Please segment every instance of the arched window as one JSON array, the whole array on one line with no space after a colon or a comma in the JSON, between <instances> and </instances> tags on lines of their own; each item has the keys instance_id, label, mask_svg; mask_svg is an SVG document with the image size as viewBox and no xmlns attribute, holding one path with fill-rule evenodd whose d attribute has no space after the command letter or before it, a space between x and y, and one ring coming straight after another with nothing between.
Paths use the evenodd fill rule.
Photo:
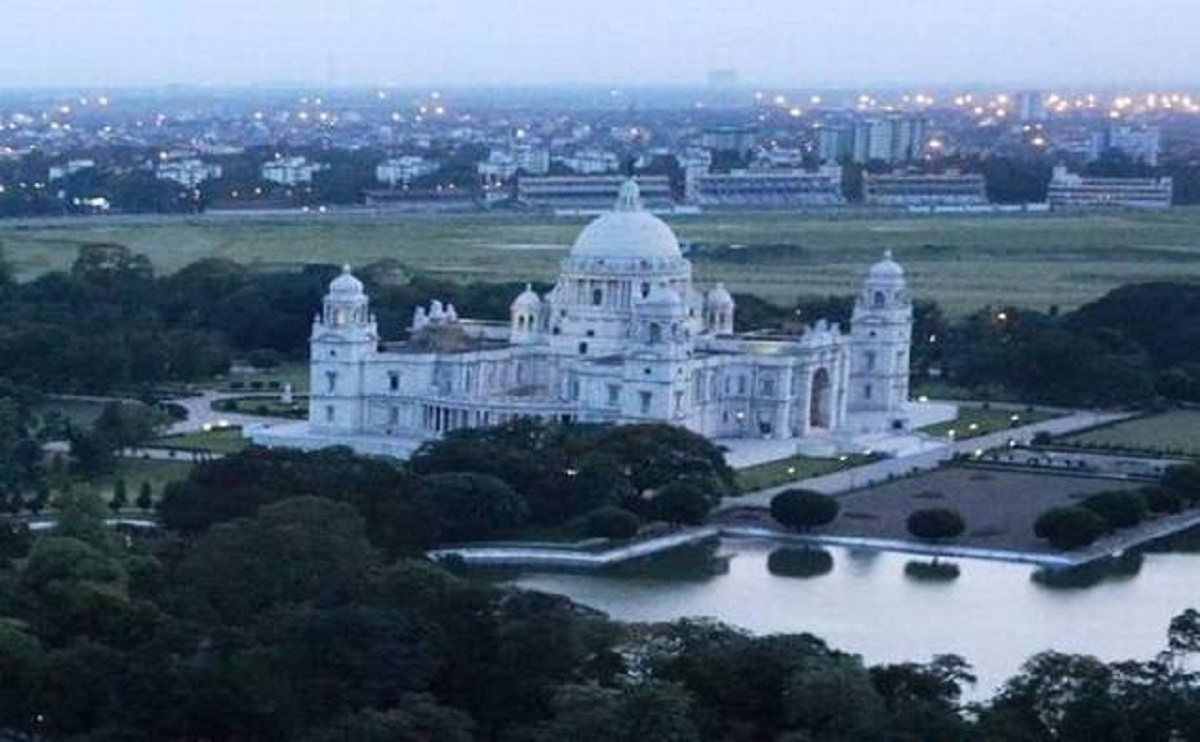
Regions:
<instances>
[{"instance_id":1,"label":"arched window","mask_svg":"<svg viewBox=\"0 0 1200 742\"><path fill-rule=\"evenodd\" d=\"M588 351L588 342L580 342L578 346L579 354L582 355L586 355Z\"/></svg>"},{"instance_id":2,"label":"arched window","mask_svg":"<svg viewBox=\"0 0 1200 742\"><path fill-rule=\"evenodd\" d=\"M592 291L592 306L601 306L603 303L603 292L601 288L597 288Z\"/></svg>"},{"instance_id":3,"label":"arched window","mask_svg":"<svg viewBox=\"0 0 1200 742\"><path fill-rule=\"evenodd\" d=\"M646 298L650 291L650 283L642 283L640 287L640 293L642 298Z\"/></svg>"},{"instance_id":4,"label":"arched window","mask_svg":"<svg viewBox=\"0 0 1200 742\"><path fill-rule=\"evenodd\" d=\"M878 309L884 308L886 301L886 297L883 291L876 291L873 297L872 304L873 308Z\"/></svg>"},{"instance_id":5,"label":"arched window","mask_svg":"<svg viewBox=\"0 0 1200 742\"><path fill-rule=\"evenodd\" d=\"M649 326L649 342L653 344L662 342L662 327L657 323L651 323Z\"/></svg>"}]
</instances>

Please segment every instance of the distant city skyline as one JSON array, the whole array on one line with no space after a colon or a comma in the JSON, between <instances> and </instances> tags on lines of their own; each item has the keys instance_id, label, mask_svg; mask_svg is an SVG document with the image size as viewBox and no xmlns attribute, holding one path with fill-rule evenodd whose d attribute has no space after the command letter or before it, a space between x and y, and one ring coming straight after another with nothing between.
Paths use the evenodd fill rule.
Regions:
<instances>
[{"instance_id":1,"label":"distant city skyline","mask_svg":"<svg viewBox=\"0 0 1200 742\"><path fill-rule=\"evenodd\" d=\"M110 0L99 5L78 0L8 0L0 35L6 63L0 65L0 87L120 88L180 84L226 86L276 84L416 86L613 85L704 85L711 70L733 69L744 84L786 87L885 87L909 85L1082 86L1186 85L1198 82L1199 53L1191 33L1200 23L1200 7L1186 0L1148 0L1135 6L1113 0L971 0L887 0L816 4L781 0L713 0L700 7L679 0L655 3L621 0L584 5L563 0L519 0L501 5L462 0L240 0L217 0L187 5L151 0Z\"/></svg>"}]
</instances>

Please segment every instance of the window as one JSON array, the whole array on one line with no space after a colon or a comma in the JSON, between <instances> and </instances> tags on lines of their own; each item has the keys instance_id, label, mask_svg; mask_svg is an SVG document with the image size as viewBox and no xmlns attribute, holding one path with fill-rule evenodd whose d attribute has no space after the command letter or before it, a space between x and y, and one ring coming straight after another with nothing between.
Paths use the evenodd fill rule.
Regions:
<instances>
[{"instance_id":1,"label":"window","mask_svg":"<svg viewBox=\"0 0 1200 742\"><path fill-rule=\"evenodd\" d=\"M660 343L662 340L662 328L660 324L656 323L650 323L649 328L649 342L653 344Z\"/></svg>"},{"instance_id":2,"label":"window","mask_svg":"<svg viewBox=\"0 0 1200 742\"><path fill-rule=\"evenodd\" d=\"M334 422L335 418L335 408L331 405L327 405L325 408L325 416L326 422L330 423Z\"/></svg>"},{"instance_id":3,"label":"window","mask_svg":"<svg viewBox=\"0 0 1200 742\"><path fill-rule=\"evenodd\" d=\"M863 394L864 400L870 400L872 397L872 393L873 389L871 384L864 385Z\"/></svg>"},{"instance_id":4,"label":"window","mask_svg":"<svg viewBox=\"0 0 1200 742\"><path fill-rule=\"evenodd\" d=\"M580 342L578 347L579 355L586 355L588 351L588 342Z\"/></svg>"},{"instance_id":5,"label":"window","mask_svg":"<svg viewBox=\"0 0 1200 742\"><path fill-rule=\"evenodd\" d=\"M640 293L642 298L646 298L650 291L650 283L642 283L640 287Z\"/></svg>"},{"instance_id":6,"label":"window","mask_svg":"<svg viewBox=\"0 0 1200 742\"><path fill-rule=\"evenodd\" d=\"M641 414L645 415L650 413L652 400L652 393L647 391L639 391L640 399L640 408Z\"/></svg>"},{"instance_id":7,"label":"window","mask_svg":"<svg viewBox=\"0 0 1200 742\"><path fill-rule=\"evenodd\" d=\"M766 397L772 397L775 393L775 383L774 379L768 378L761 379L760 390L760 395Z\"/></svg>"},{"instance_id":8,"label":"window","mask_svg":"<svg viewBox=\"0 0 1200 742\"><path fill-rule=\"evenodd\" d=\"M389 389L394 392L399 390L399 372L393 371L388 373L389 381Z\"/></svg>"},{"instance_id":9,"label":"window","mask_svg":"<svg viewBox=\"0 0 1200 742\"><path fill-rule=\"evenodd\" d=\"M592 291L592 306L601 306L603 303L603 293L602 289L597 288Z\"/></svg>"},{"instance_id":10,"label":"window","mask_svg":"<svg viewBox=\"0 0 1200 742\"><path fill-rule=\"evenodd\" d=\"M611 407L615 407L619 405L620 393L621 385L613 384L609 384L607 387L607 404Z\"/></svg>"},{"instance_id":11,"label":"window","mask_svg":"<svg viewBox=\"0 0 1200 742\"><path fill-rule=\"evenodd\" d=\"M568 396L570 400L578 400L580 395L580 382L576 379L571 379L568 383Z\"/></svg>"},{"instance_id":12,"label":"window","mask_svg":"<svg viewBox=\"0 0 1200 742\"><path fill-rule=\"evenodd\" d=\"M336 388L337 376L337 372L333 371L326 372L327 389L327 393L334 393Z\"/></svg>"},{"instance_id":13,"label":"window","mask_svg":"<svg viewBox=\"0 0 1200 742\"><path fill-rule=\"evenodd\" d=\"M878 309L884 308L886 301L886 297L883 291L875 291L873 298L873 308Z\"/></svg>"},{"instance_id":14,"label":"window","mask_svg":"<svg viewBox=\"0 0 1200 742\"><path fill-rule=\"evenodd\" d=\"M740 375L738 378L738 395L745 395L747 388L747 377L744 375Z\"/></svg>"},{"instance_id":15,"label":"window","mask_svg":"<svg viewBox=\"0 0 1200 742\"><path fill-rule=\"evenodd\" d=\"M396 426L399 424L400 412L399 407L393 405L390 409L389 425Z\"/></svg>"},{"instance_id":16,"label":"window","mask_svg":"<svg viewBox=\"0 0 1200 742\"><path fill-rule=\"evenodd\" d=\"M876 366L876 351L866 351L864 358L865 358L866 371L874 371Z\"/></svg>"},{"instance_id":17,"label":"window","mask_svg":"<svg viewBox=\"0 0 1200 742\"><path fill-rule=\"evenodd\" d=\"M594 337L595 335L595 331L591 329L590 329L585 332L586 337Z\"/></svg>"}]
</instances>

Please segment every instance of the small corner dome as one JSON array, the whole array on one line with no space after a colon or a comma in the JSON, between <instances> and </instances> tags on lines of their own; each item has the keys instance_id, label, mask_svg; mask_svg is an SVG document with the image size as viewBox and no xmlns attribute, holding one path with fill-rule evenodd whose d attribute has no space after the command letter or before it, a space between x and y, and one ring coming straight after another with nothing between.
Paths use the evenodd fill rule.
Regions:
<instances>
[{"instance_id":1,"label":"small corner dome","mask_svg":"<svg viewBox=\"0 0 1200 742\"><path fill-rule=\"evenodd\" d=\"M349 265L344 265L341 274L330 283L329 289L330 293L343 296L355 296L363 294L364 290L363 283L351 273L351 269Z\"/></svg>"},{"instance_id":2,"label":"small corner dome","mask_svg":"<svg viewBox=\"0 0 1200 742\"><path fill-rule=\"evenodd\" d=\"M531 284L526 284L526 288L511 304L512 309L524 307L538 308L541 304L541 300L537 293L532 290Z\"/></svg>"},{"instance_id":3,"label":"small corner dome","mask_svg":"<svg viewBox=\"0 0 1200 742\"><path fill-rule=\"evenodd\" d=\"M622 185L614 210L600 216L585 227L577 238L571 251L571 256L588 258L677 259L683 257L677 237L667 224L642 208L639 191L635 181L628 180Z\"/></svg>"},{"instance_id":4,"label":"small corner dome","mask_svg":"<svg viewBox=\"0 0 1200 742\"><path fill-rule=\"evenodd\" d=\"M730 307L734 306L734 301L732 296L723 283L719 283L707 293L706 300L709 305L714 306Z\"/></svg>"},{"instance_id":5,"label":"small corner dome","mask_svg":"<svg viewBox=\"0 0 1200 742\"><path fill-rule=\"evenodd\" d=\"M870 280L895 280L904 278L904 269L893 259L891 250L885 251L883 259L872 266L869 271L868 276Z\"/></svg>"},{"instance_id":6,"label":"small corner dome","mask_svg":"<svg viewBox=\"0 0 1200 742\"><path fill-rule=\"evenodd\" d=\"M679 308L683 308L683 301L678 292L664 285L656 285L651 288L648 294L640 303L644 306Z\"/></svg>"}]
</instances>

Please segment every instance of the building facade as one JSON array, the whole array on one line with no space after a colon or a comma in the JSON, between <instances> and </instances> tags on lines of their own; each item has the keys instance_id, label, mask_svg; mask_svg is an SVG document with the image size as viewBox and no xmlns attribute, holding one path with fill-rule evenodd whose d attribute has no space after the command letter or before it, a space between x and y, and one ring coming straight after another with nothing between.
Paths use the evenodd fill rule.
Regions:
<instances>
[{"instance_id":1,"label":"building facade","mask_svg":"<svg viewBox=\"0 0 1200 742\"><path fill-rule=\"evenodd\" d=\"M1071 210L1117 208L1142 209L1167 209L1172 205L1173 191L1173 182L1171 177L1153 178L1111 178L1087 177L1069 172L1065 166L1056 166L1049 184L1047 200L1052 210Z\"/></svg>"},{"instance_id":2,"label":"building facade","mask_svg":"<svg viewBox=\"0 0 1200 742\"><path fill-rule=\"evenodd\" d=\"M614 210L592 221L578 236L552 289L543 295L528 288L512 301L509 322L479 322L460 318L453 306L434 301L415 310L407 341L383 342L362 284L347 269L333 281L312 327L310 408L307 422L255 428L247 432L260 445L311 448L345 444L363 453L405 456L425 441L457 429L500 424L521 417L592 423L662 422L682 426L712 438L795 439L798 450L852 450L855 436L904 431L928 422L928 410L909 402L909 355L912 327L912 304L902 268L888 254L867 273L848 332L822 319L798 334L734 332L735 300L721 284L702 292L671 228L641 207L637 184L626 182Z\"/></svg>"}]
</instances>

